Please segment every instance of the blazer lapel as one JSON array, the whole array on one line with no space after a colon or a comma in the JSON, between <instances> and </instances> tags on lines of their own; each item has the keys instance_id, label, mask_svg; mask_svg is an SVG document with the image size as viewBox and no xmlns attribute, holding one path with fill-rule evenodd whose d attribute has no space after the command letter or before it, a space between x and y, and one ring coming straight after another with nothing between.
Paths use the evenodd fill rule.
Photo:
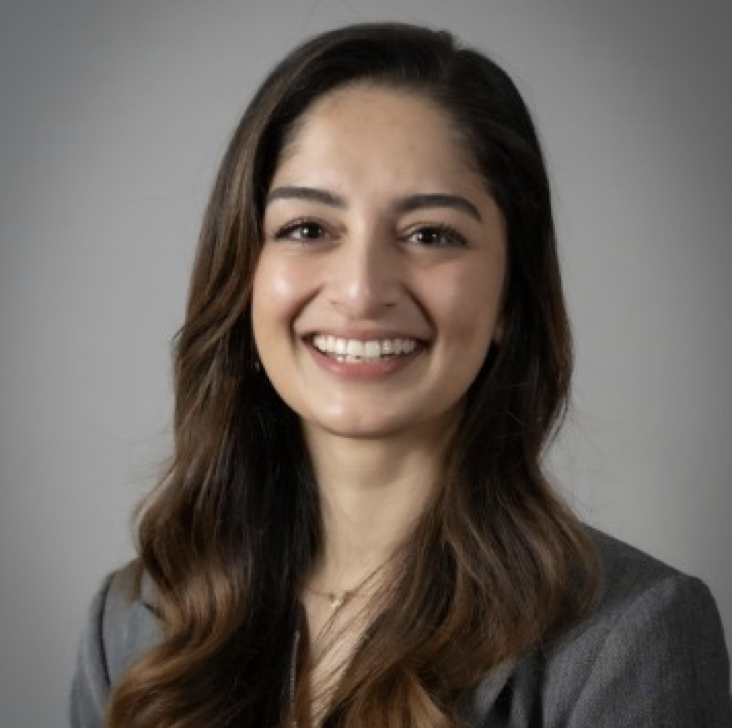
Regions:
<instances>
[{"instance_id":1,"label":"blazer lapel","mask_svg":"<svg viewBox=\"0 0 732 728\"><path fill-rule=\"evenodd\" d=\"M483 728L488 726L487 720L493 708L495 701L507 682L516 664L516 658L510 658L496 665L490 672L477 686L464 693L458 701L458 714L465 725L471 728Z\"/></svg>"}]
</instances>

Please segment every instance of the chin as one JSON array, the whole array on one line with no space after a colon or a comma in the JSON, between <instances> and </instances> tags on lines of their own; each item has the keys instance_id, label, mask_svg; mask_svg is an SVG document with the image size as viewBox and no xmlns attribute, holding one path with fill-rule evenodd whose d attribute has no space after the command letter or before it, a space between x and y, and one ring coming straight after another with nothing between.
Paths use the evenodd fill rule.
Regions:
<instances>
[{"instance_id":1,"label":"chin","mask_svg":"<svg viewBox=\"0 0 732 728\"><path fill-rule=\"evenodd\" d=\"M444 432L450 417L425 418L424 413L406 412L394 413L392 417L382 411L365 418L363 412L349 416L336 416L316 418L303 418L304 426L314 433L320 433L333 437L355 440L373 441L382 440L403 441L403 438L432 440L437 432Z\"/></svg>"},{"instance_id":2,"label":"chin","mask_svg":"<svg viewBox=\"0 0 732 728\"><path fill-rule=\"evenodd\" d=\"M312 428L336 437L355 440L376 440L393 438L405 429L396 425L389 425L382 423L366 423L362 422L354 423L322 423L309 423Z\"/></svg>"},{"instance_id":3,"label":"chin","mask_svg":"<svg viewBox=\"0 0 732 728\"><path fill-rule=\"evenodd\" d=\"M356 412L353 408L349 407L339 411L300 413L304 426L311 431L344 438L369 440L392 437L409 428L414 422L414 417L394 416L395 413L373 410L369 412L360 407Z\"/></svg>"}]
</instances>

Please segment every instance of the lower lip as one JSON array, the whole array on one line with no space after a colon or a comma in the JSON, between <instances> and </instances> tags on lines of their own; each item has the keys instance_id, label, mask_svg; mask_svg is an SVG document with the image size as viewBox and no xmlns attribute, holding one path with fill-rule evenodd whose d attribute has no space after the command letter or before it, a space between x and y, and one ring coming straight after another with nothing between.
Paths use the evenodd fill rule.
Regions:
<instances>
[{"instance_id":1,"label":"lower lip","mask_svg":"<svg viewBox=\"0 0 732 728\"><path fill-rule=\"evenodd\" d=\"M419 347L411 354L370 361L350 362L340 361L324 354L312 345L308 344L309 349L318 365L330 373L346 379L361 380L377 380L396 373L407 367L417 359L425 349Z\"/></svg>"}]
</instances>

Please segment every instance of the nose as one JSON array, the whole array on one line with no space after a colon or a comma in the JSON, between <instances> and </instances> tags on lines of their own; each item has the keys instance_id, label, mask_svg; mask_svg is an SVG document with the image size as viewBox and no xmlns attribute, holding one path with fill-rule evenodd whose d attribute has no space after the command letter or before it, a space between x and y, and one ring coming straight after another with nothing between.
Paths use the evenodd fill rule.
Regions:
<instances>
[{"instance_id":1,"label":"nose","mask_svg":"<svg viewBox=\"0 0 732 728\"><path fill-rule=\"evenodd\" d=\"M371 228L348 236L342 240L334 259L329 275L329 301L338 311L352 319L370 319L378 317L385 310L395 305L398 301L400 286L400 268L398 256L387 234Z\"/></svg>"}]
</instances>

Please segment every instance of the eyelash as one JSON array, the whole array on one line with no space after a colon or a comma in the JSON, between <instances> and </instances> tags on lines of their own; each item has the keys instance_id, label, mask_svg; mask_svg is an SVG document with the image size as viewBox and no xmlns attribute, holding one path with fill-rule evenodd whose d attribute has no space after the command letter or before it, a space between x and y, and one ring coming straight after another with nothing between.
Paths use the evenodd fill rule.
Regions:
<instances>
[{"instance_id":1,"label":"eyelash","mask_svg":"<svg viewBox=\"0 0 732 728\"><path fill-rule=\"evenodd\" d=\"M426 232L437 233L441 238L441 242L435 243L420 243L428 247L444 248L451 247L465 247L467 242L464 236L452 227L444 224L425 223L415 226L407 236L408 240L417 234L422 234Z\"/></svg>"},{"instance_id":2,"label":"eyelash","mask_svg":"<svg viewBox=\"0 0 732 728\"><path fill-rule=\"evenodd\" d=\"M288 223L277 230L274 236L275 241L290 239L302 243L314 242L323 238L327 233L326 226L310 218L301 218ZM426 247L440 248L457 247L465 247L467 242L464 236L452 227L441 223L422 223L413 227L411 231L404 236L404 240L411 240L416 234L437 233L442 241L435 243L427 243L419 241L414 241ZM312 228L319 233L316 237L301 237L297 235L301 233L307 228Z\"/></svg>"},{"instance_id":3,"label":"eyelash","mask_svg":"<svg viewBox=\"0 0 732 728\"><path fill-rule=\"evenodd\" d=\"M315 240L321 239L326 230L325 226L315 220L308 218L301 218L288 223L277 230L274 236L275 240L291 239L301 243L311 242ZM295 237L295 233L307 227L317 228L320 233L317 238Z\"/></svg>"}]
</instances>

